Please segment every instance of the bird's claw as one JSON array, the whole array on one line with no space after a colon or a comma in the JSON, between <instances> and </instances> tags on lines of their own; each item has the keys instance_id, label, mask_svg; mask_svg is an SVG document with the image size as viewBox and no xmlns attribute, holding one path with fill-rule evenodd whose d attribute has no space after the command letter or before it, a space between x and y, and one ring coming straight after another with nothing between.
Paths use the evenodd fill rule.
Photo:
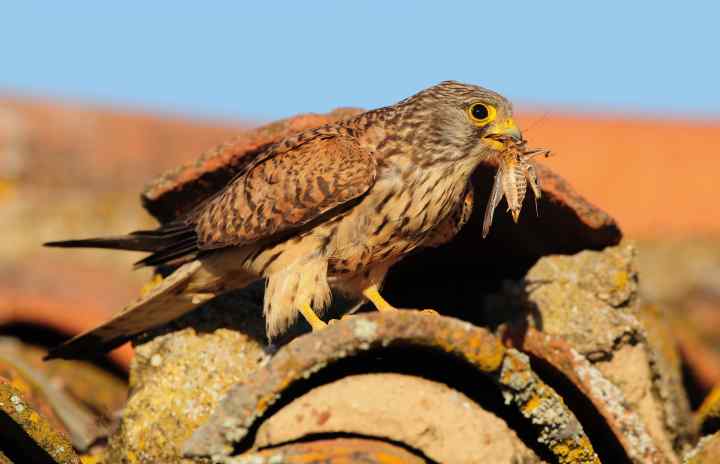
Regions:
<instances>
[{"instance_id":1,"label":"bird's claw","mask_svg":"<svg viewBox=\"0 0 720 464\"><path fill-rule=\"evenodd\" d=\"M332 325L339 322L346 320L347 320L356 316L355 314L345 314L339 319L331 319L328 321L328 325Z\"/></svg>"},{"instance_id":2,"label":"bird's claw","mask_svg":"<svg viewBox=\"0 0 720 464\"><path fill-rule=\"evenodd\" d=\"M416 308L399 308L402 310L415 311L428 315L435 316L439 316L440 314L437 310L429 308L422 309Z\"/></svg>"}]
</instances>

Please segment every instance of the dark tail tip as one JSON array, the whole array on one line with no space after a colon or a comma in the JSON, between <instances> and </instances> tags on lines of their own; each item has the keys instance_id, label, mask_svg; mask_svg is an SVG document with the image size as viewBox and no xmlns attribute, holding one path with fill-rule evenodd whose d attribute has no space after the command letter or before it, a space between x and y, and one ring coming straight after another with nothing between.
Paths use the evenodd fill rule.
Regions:
<instances>
[{"instance_id":1,"label":"dark tail tip","mask_svg":"<svg viewBox=\"0 0 720 464\"><path fill-rule=\"evenodd\" d=\"M157 239L140 236L124 235L125 236L105 237L56 241L45 242L43 246L49 247L72 248L90 248L113 249L136 251L154 251L162 246L162 242Z\"/></svg>"},{"instance_id":2,"label":"dark tail tip","mask_svg":"<svg viewBox=\"0 0 720 464\"><path fill-rule=\"evenodd\" d=\"M73 247L74 240L68 240L66 241L52 241L43 243L42 245L46 247Z\"/></svg>"},{"instance_id":3,"label":"dark tail tip","mask_svg":"<svg viewBox=\"0 0 720 464\"><path fill-rule=\"evenodd\" d=\"M121 242L117 239L113 238L92 238L90 239L64 240L62 241L52 241L43 243L43 246L50 247L73 248L117 248L117 247L125 244L125 242Z\"/></svg>"},{"instance_id":4,"label":"dark tail tip","mask_svg":"<svg viewBox=\"0 0 720 464\"><path fill-rule=\"evenodd\" d=\"M51 349L43 358L44 361L55 359L65 359L69 360L76 359L91 359L100 357L130 340L132 336L122 336L108 340L89 332L73 338L58 346Z\"/></svg>"}]
</instances>

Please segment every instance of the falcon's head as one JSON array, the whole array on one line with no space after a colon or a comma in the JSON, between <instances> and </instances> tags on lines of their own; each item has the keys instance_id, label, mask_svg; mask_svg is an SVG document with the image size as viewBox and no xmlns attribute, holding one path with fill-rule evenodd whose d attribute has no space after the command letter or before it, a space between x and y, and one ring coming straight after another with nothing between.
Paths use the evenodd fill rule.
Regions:
<instances>
[{"instance_id":1,"label":"falcon's head","mask_svg":"<svg viewBox=\"0 0 720 464\"><path fill-rule=\"evenodd\" d=\"M400 104L408 110L408 119L412 120L432 152L431 158L458 159L483 156L493 151L500 151L506 149L506 143L522 143L522 135L513 118L512 105L508 100L496 92L474 85L450 81L444 81L411 97Z\"/></svg>"}]
</instances>

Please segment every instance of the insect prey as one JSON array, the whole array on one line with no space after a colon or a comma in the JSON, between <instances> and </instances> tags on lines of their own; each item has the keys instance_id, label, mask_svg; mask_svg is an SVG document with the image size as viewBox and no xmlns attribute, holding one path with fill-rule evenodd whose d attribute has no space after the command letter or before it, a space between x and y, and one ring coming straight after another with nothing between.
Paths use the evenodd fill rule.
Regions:
<instances>
[{"instance_id":1,"label":"insect prey","mask_svg":"<svg viewBox=\"0 0 720 464\"><path fill-rule=\"evenodd\" d=\"M536 169L531 159L539 155L550 156L550 150L544 149L527 149L525 140L518 142L508 139L504 141L507 148L498 154L498 169L495 176L493 185L484 216L482 237L485 238L489 232L493 220L494 212L504 196L506 200L508 210L511 214L514 222L517 224L529 182L535 198L536 215L538 213L537 201L541 196L541 191Z\"/></svg>"}]
</instances>

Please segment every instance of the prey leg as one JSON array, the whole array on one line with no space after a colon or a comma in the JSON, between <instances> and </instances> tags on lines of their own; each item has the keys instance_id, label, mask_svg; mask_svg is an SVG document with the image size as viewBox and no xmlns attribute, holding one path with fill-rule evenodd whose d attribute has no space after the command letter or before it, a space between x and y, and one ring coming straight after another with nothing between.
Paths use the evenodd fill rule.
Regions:
<instances>
[{"instance_id":1,"label":"prey leg","mask_svg":"<svg viewBox=\"0 0 720 464\"><path fill-rule=\"evenodd\" d=\"M327 324L321 320L313 310L309 304L305 303L300 306L300 311L302 315L312 328L312 331L321 330L327 327Z\"/></svg>"}]
</instances>

